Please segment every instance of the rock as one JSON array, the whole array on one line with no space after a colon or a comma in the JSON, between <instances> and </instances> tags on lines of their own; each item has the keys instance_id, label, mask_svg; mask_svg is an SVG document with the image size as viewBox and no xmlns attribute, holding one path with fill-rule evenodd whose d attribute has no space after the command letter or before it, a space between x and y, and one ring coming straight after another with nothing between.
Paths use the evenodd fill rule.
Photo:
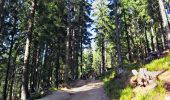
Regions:
<instances>
[{"instance_id":1,"label":"rock","mask_svg":"<svg viewBox=\"0 0 170 100\"><path fill-rule=\"evenodd\" d=\"M134 91L132 92L136 93L139 92L137 93L141 92L139 93L144 94L148 93L148 91L153 90L157 85L155 81L154 83L150 84L145 87L142 87L138 86L132 90Z\"/></svg>"},{"instance_id":2,"label":"rock","mask_svg":"<svg viewBox=\"0 0 170 100\"><path fill-rule=\"evenodd\" d=\"M132 70L132 74L135 76L139 75L138 74L137 70Z\"/></svg>"},{"instance_id":3,"label":"rock","mask_svg":"<svg viewBox=\"0 0 170 100\"><path fill-rule=\"evenodd\" d=\"M139 77L144 78L147 73L147 69L145 68L140 68L139 71Z\"/></svg>"},{"instance_id":4,"label":"rock","mask_svg":"<svg viewBox=\"0 0 170 100\"><path fill-rule=\"evenodd\" d=\"M133 87L136 86L145 87L150 84L153 83L155 83L155 79L157 79L153 77L157 77L153 75L157 75L152 72L146 70L148 69L144 68L140 68L139 71L138 73L137 70L132 70L133 75L137 77L132 77L130 81L132 83L130 83Z\"/></svg>"},{"instance_id":5,"label":"rock","mask_svg":"<svg viewBox=\"0 0 170 100\"><path fill-rule=\"evenodd\" d=\"M130 78L130 82L129 82L132 87L136 87L137 85L137 76L134 76Z\"/></svg>"}]
</instances>

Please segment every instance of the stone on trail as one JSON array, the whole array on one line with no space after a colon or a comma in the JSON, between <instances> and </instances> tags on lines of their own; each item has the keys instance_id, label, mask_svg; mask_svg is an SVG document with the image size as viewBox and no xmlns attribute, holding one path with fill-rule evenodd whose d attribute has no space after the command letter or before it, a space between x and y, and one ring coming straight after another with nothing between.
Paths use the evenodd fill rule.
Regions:
<instances>
[{"instance_id":1,"label":"stone on trail","mask_svg":"<svg viewBox=\"0 0 170 100\"><path fill-rule=\"evenodd\" d=\"M138 74L137 70L132 70L132 74L135 76L139 75Z\"/></svg>"},{"instance_id":2,"label":"stone on trail","mask_svg":"<svg viewBox=\"0 0 170 100\"><path fill-rule=\"evenodd\" d=\"M142 87L146 87L148 85L152 83L156 83L155 79L156 81L156 75L158 74L154 74L157 72L151 72L149 71L145 68L141 68L140 67L139 72L136 70L132 70L132 74L134 75L130 80L130 84L134 87L138 86ZM137 77L134 77L135 76Z\"/></svg>"},{"instance_id":3,"label":"stone on trail","mask_svg":"<svg viewBox=\"0 0 170 100\"><path fill-rule=\"evenodd\" d=\"M133 92L136 93L146 94L147 93L151 90L152 90L158 85L154 82L150 84L145 87L142 87L138 86L133 89Z\"/></svg>"}]
</instances>

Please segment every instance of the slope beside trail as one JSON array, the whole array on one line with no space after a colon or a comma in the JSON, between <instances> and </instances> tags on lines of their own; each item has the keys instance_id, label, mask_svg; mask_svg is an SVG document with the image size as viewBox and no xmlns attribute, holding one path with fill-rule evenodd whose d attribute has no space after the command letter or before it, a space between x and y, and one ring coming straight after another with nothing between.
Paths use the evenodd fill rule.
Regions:
<instances>
[{"instance_id":1,"label":"slope beside trail","mask_svg":"<svg viewBox=\"0 0 170 100\"><path fill-rule=\"evenodd\" d=\"M97 80L90 80L92 81L86 80L81 80L79 81L78 81L74 88L68 89L64 89L56 91L55 90L52 94L45 97L41 99L38 100L110 100L106 94L103 87L103 83L101 81Z\"/></svg>"}]
</instances>

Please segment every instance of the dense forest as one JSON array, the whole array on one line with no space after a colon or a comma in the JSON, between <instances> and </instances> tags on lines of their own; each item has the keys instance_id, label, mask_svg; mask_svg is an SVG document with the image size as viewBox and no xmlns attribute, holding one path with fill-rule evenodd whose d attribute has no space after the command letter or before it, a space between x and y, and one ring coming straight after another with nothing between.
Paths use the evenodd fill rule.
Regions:
<instances>
[{"instance_id":1,"label":"dense forest","mask_svg":"<svg viewBox=\"0 0 170 100\"><path fill-rule=\"evenodd\" d=\"M83 79L84 77L89 78L94 74L98 77L102 76L111 69L115 70L118 75L123 69L127 68L129 63L145 63L154 59L154 57L159 55L166 50L170 50L170 31L169 27L170 19L170 0L0 0L0 99L7 100L26 100L36 93L41 93L53 87L59 87L62 83L69 84L79 79Z\"/></svg>"}]
</instances>

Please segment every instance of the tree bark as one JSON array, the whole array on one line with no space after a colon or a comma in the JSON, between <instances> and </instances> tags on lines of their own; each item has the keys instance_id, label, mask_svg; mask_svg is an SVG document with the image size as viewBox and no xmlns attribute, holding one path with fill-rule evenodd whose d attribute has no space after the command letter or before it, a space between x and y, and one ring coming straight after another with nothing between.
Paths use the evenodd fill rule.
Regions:
<instances>
[{"instance_id":1,"label":"tree bark","mask_svg":"<svg viewBox=\"0 0 170 100\"><path fill-rule=\"evenodd\" d=\"M130 41L128 31L127 22L126 24L127 19L126 21L126 14L124 10L124 19L125 23L124 21L125 25L125 28L126 38L128 51L129 56L128 59L131 63L132 59L130 58L132 58L131 54Z\"/></svg>"},{"instance_id":2,"label":"tree bark","mask_svg":"<svg viewBox=\"0 0 170 100\"><path fill-rule=\"evenodd\" d=\"M12 73L12 77L11 84L9 90L10 88L9 92L10 90L9 96L9 100L14 100L12 99L13 87L15 79L16 66L16 62L18 51L19 50L17 50L14 57L14 61Z\"/></svg>"},{"instance_id":3,"label":"tree bark","mask_svg":"<svg viewBox=\"0 0 170 100\"><path fill-rule=\"evenodd\" d=\"M160 13L161 14L163 27L165 31L167 37L166 38L167 42L166 40L166 48L169 49L170 49L170 31L168 23L168 21L165 11L163 0L158 0L159 3Z\"/></svg>"},{"instance_id":4,"label":"tree bark","mask_svg":"<svg viewBox=\"0 0 170 100\"><path fill-rule=\"evenodd\" d=\"M116 44L118 55L118 65L119 63L118 67L122 67L123 63L122 56L121 48L120 39L119 24L118 13L117 14L118 8L117 1L115 4L115 16L116 30Z\"/></svg>"},{"instance_id":5,"label":"tree bark","mask_svg":"<svg viewBox=\"0 0 170 100\"><path fill-rule=\"evenodd\" d=\"M5 0L0 0L0 33L1 33L3 24L3 19L4 15L3 17L4 12L4 8ZM0 34L0 35L1 35L1 34Z\"/></svg>"},{"instance_id":6,"label":"tree bark","mask_svg":"<svg viewBox=\"0 0 170 100\"><path fill-rule=\"evenodd\" d=\"M75 73L74 68L75 70L75 30L73 28L72 31L71 38L72 36L71 41L71 48L70 46L71 50L70 49L71 58L70 64L71 66L71 79L74 80Z\"/></svg>"},{"instance_id":7,"label":"tree bark","mask_svg":"<svg viewBox=\"0 0 170 100\"><path fill-rule=\"evenodd\" d=\"M12 35L10 47L9 54L7 67L6 72L5 82L3 90L3 100L6 100L7 98L7 92L8 84L9 72L11 65L12 49L13 49L14 41L14 33L12 33Z\"/></svg>"},{"instance_id":8,"label":"tree bark","mask_svg":"<svg viewBox=\"0 0 170 100\"><path fill-rule=\"evenodd\" d=\"M67 21L67 29L66 42L66 62L64 74L64 80L67 84L68 82L68 76L69 68L71 67L70 64L70 34L71 36L70 29L70 9L71 3L70 5L70 0L68 0L68 7L67 12L68 10Z\"/></svg>"},{"instance_id":9,"label":"tree bark","mask_svg":"<svg viewBox=\"0 0 170 100\"><path fill-rule=\"evenodd\" d=\"M59 82L59 70L60 66L59 59L60 57L58 53L57 56L56 61L55 74L55 85L57 88L59 84L58 80Z\"/></svg>"},{"instance_id":10,"label":"tree bark","mask_svg":"<svg viewBox=\"0 0 170 100\"><path fill-rule=\"evenodd\" d=\"M100 73L104 74L105 72L105 44L104 35L102 33L102 39L101 43L102 41L101 46L101 56L102 60L101 65L102 68L101 69L102 72Z\"/></svg>"},{"instance_id":11,"label":"tree bark","mask_svg":"<svg viewBox=\"0 0 170 100\"><path fill-rule=\"evenodd\" d=\"M154 53L155 49L155 36L152 24L151 27L151 33L150 31L151 39L151 44L152 50Z\"/></svg>"},{"instance_id":12,"label":"tree bark","mask_svg":"<svg viewBox=\"0 0 170 100\"><path fill-rule=\"evenodd\" d=\"M149 43L147 35L147 30L145 24L144 26L144 31L146 44L147 51L146 55L148 55L148 53L150 53Z\"/></svg>"},{"instance_id":13,"label":"tree bark","mask_svg":"<svg viewBox=\"0 0 170 100\"><path fill-rule=\"evenodd\" d=\"M82 36L83 34L81 30L82 30L81 25L80 28L81 39L80 42L81 40L80 45L80 69L82 75L83 72L83 41Z\"/></svg>"},{"instance_id":14,"label":"tree bark","mask_svg":"<svg viewBox=\"0 0 170 100\"><path fill-rule=\"evenodd\" d=\"M29 92L28 85L29 79L28 81L29 75L29 65L30 49L32 37L32 34L34 22L35 10L36 10L35 6L36 8L36 0L31 0L31 10L30 15L28 21L27 37L26 42L25 48L24 61L24 65L22 69L23 69L22 77L22 81L21 96L21 100L25 100L29 98Z\"/></svg>"},{"instance_id":15,"label":"tree bark","mask_svg":"<svg viewBox=\"0 0 170 100\"><path fill-rule=\"evenodd\" d=\"M33 49L32 62L31 72L30 79L30 91L31 93L35 92L35 82L36 74L37 66L36 65L37 61L36 63L37 57L38 49L37 51L38 47L38 42L36 41L35 40L33 46L34 44L34 49L33 47L34 51Z\"/></svg>"}]
</instances>

